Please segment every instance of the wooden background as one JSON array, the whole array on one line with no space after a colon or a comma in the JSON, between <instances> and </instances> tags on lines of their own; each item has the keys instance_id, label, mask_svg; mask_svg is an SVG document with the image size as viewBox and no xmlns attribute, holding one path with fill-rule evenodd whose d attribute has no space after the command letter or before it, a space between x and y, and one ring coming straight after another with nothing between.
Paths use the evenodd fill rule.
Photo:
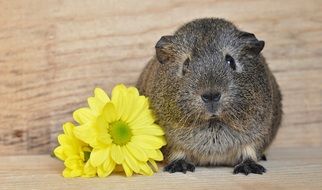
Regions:
<instances>
[{"instance_id":1,"label":"wooden background","mask_svg":"<svg viewBox=\"0 0 322 190\"><path fill-rule=\"evenodd\" d=\"M61 124L72 119L72 111L79 107L86 105L86 98L91 95L94 87L99 86L108 91L117 83L134 84L145 64L153 54L156 41L163 35L170 34L182 24L193 19L203 17L221 17L231 20L244 30L255 33L259 38L266 41L266 46L263 52L281 87L284 98L284 118L283 125L272 147L287 148L321 147L322 141L322 0L286 0L280 1L264 0L260 1L254 0L239 1L227 0L174 0L158 1L142 0L138 1L96 0L73 1L51 0L0 0L0 155L35 154L49 153L56 144L56 136L61 130Z\"/></svg>"}]
</instances>

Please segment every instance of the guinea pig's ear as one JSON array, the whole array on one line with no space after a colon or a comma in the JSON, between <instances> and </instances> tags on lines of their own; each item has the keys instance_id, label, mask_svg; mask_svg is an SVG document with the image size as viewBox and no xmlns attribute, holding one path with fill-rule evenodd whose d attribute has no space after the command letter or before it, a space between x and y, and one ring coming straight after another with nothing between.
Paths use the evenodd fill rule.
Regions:
<instances>
[{"instance_id":1,"label":"guinea pig's ear","mask_svg":"<svg viewBox=\"0 0 322 190\"><path fill-rule=\"evenodd\" d=\"M244 49L249 51L255 54L259 54L263 49L265 45L265 42L256 38L254 34L246 32L241 32L239 36L239 38L246 42L245 43Z\"/></svg>"},{"instance_id":2,"label":"guinea pig's ear","mask_svg":"<svg viewBox=\"0 0 322 190\"><path fill-rule=\"evenodd\" d=\"M156 52L156 57L161 64L163 64L170 61L174 61L173 60L175 57L175 51L176 53L174 41L175 38L176 37L168 35L170 36L162 36L158 42L157 42L155 46Z\"/></svg>"}]
</instances>

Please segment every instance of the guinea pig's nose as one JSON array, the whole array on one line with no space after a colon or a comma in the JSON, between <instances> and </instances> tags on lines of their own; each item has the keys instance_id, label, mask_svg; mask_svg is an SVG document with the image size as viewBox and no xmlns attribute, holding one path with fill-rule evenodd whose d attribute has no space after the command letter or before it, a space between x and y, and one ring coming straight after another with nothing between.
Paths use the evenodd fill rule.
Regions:
<instances>
[{"instance_id":1,"label":"guinea pig's nose","mask_svg":"<svg viewBox=\"0 0 322 190\"><path fill-rule=\"evenodd\" d=\"M201 95L202 100L206 103L213 102L218 102L220 100L221 96L221 94L217 92L218 93L206 93Z\"/></svg>"}]
</instances>

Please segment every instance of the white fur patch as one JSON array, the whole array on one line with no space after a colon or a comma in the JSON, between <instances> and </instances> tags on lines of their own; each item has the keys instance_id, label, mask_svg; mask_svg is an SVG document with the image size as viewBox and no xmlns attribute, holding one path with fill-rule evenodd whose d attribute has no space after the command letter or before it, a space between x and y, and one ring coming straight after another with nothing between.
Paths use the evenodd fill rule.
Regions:
<instances>
[{"instance_id":1,"label":"white fur patch","mask_svg":"<svg viewBox=\"0 0 322 190\"><path fill-rule=\"evenodd\" d=\"M185 156L184 152L180 151L175 151L171 152L171 153L168 158L169 161L180 160L181 159L185 159L186 158L186 154Z\"/></svg>"},{"instance_id":2,"label":"white fur patch","mask_svg":"<svg viewBox=\"0 0 322 190\"><path fill-rule=\"evenodd\" d=\"M253 161L257 161L257 159L256 152L252 146L248 145L246 146L242 149L242 156L243 160L250 159L255 160Z\"/></svg>"}]
</instances>

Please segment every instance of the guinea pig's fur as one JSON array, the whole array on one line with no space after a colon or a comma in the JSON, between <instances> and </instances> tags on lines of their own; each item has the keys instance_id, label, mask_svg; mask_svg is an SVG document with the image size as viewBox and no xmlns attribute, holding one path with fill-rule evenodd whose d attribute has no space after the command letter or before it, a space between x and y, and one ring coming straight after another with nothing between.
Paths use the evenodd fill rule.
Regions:
<instances>
[{"instance_id":1,"label":"guinea pig's fur","mask_svg":"<svg viewBox=\"0 0 322 190\"><path fill-rule=\"evenodd\" d=\"M179 28L173 35L163 36L156 44L156 54L149 62L140 76L137 86L142 94L149 97L151 106L155 113L158 123L165 131L168 144L164 150L165 157L169 164L164 169L170 172L179 172L194 171L195 165L201 166L218 165L235 166L234 173L257 173L262 174L267 170L256 162L262 157L264 152L274 139L280 124L282 115L281 94L275 79L268 67L264 58L261 53L265 42L257 39L254 34L242 31L226 20L214 18L206 18L192 21Z\"/></svg>"}]
</instances>

